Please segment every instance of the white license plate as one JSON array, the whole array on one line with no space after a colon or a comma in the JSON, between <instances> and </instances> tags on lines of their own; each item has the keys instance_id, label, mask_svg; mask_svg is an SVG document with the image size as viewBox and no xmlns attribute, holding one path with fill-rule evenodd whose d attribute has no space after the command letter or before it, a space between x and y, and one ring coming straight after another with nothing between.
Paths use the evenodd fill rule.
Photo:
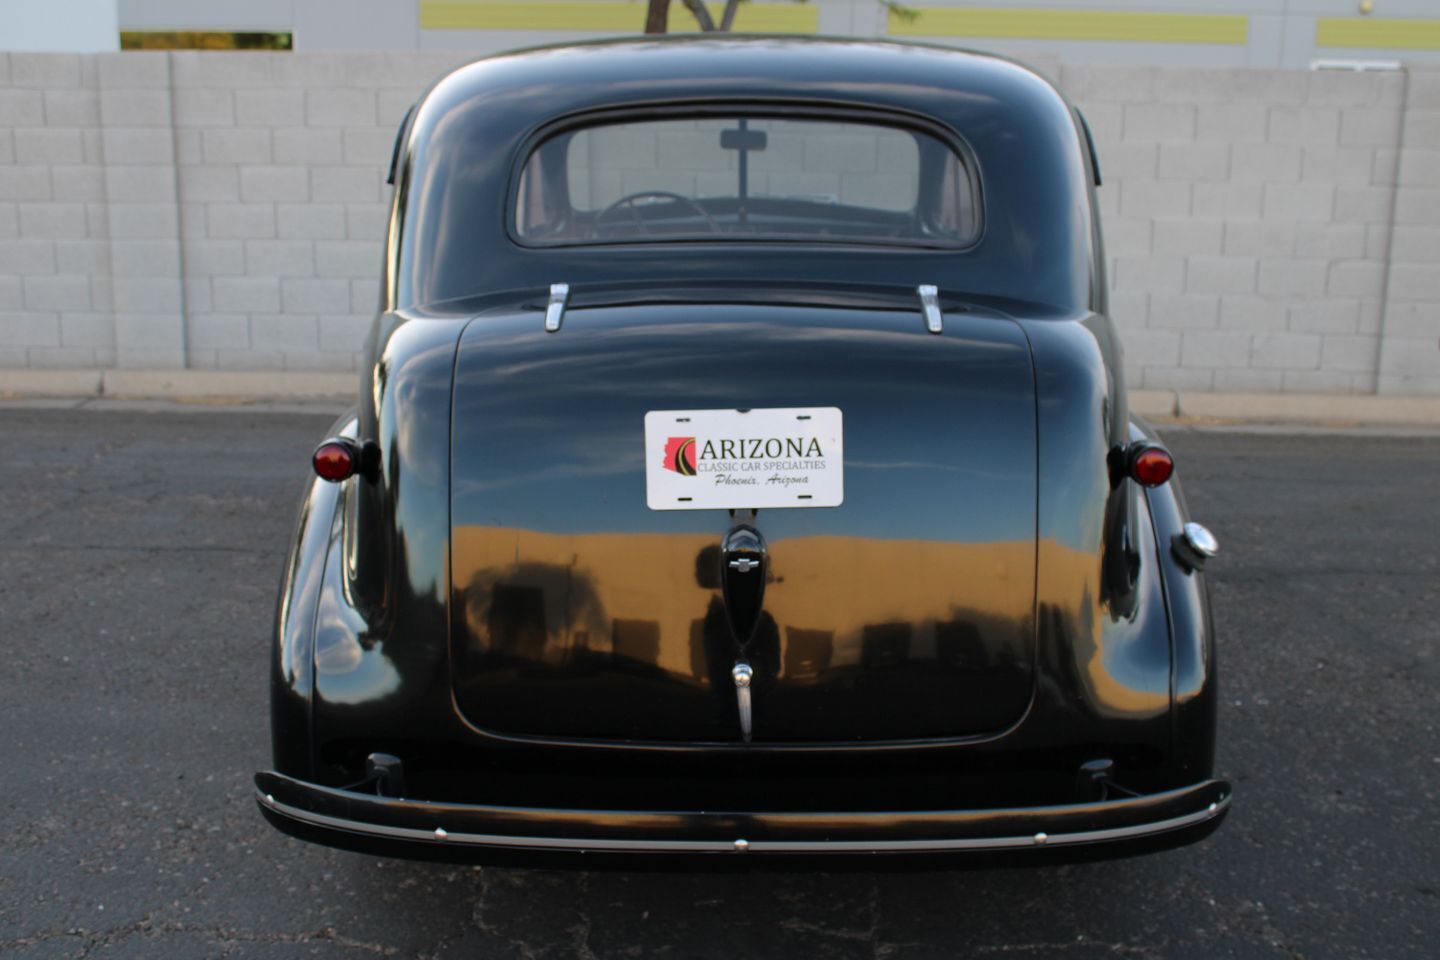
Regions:
<instances>
[{"instance_id":1,"label":"white license plate","mask_svg":"<svg viewBox=\"0 0 1440 960\"><path fill-rule=\"evenodd\" d=\"M841 410L834 407L733 410L649 411L645 417L645 467L647 504L653 510L724 509L753 509L783 507L835 507L843 502L843 435Z\"/></svg>"}]
</instances>

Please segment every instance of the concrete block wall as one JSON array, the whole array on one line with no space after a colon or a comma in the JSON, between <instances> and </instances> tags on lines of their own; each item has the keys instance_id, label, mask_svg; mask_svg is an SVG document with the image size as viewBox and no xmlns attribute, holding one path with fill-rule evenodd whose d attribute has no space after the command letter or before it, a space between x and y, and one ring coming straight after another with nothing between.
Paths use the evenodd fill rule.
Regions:
<instances>
[{"instance_id":1,"label":"concrete block wall","mask_svg":"<svg viewBox=\"0 0 1440 960\"><path fill-rule=\"evenodd\" d=\"M396 126L414 97L466 54L175 53L82 55L0 54L0 367L298 370L351 370L375 305L389 189L383 182ZM1369 73L1064 66L1046 69L1084 112L1095 136L1105 182L1101 192L1115 316L1123 329L1132 386L1189 391L1440 395L1440 71Z\"/></svg>"}]
</instances>

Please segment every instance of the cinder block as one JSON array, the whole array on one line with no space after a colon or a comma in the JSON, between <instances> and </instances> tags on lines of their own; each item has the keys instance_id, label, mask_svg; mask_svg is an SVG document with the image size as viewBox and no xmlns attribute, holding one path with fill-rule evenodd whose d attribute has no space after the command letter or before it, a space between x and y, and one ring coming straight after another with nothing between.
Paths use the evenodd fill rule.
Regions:
<instances>
[{"instance_id":1,"label":"cinder block","mask_svg":"<svg viewBox=\"0 0 1440 960\"><path fill-rule=\"evenodd\" d=\"M186 316L200 313L213 313L213 292L211 278L206 275L196 277L188 277L182 280L182 293Z\"/></svg>"},{"instance_id":2,"label":"cinder block","mask_svg":"<svg viewBox=\"0 0 1440 960\"><path fill-rule=\"evenodd\" d=\"M281 284L282 308L286 314L304 314L337 313L348 311L350 304L349 282L345 279L305 279L284 279Z\"/></svg>"},{"instance_id":3,"label":"cinder block","mask_svg":"<svg viewBox=\"0 0 1440 960\"><path fill-rule=\"evenodd\" d=\"M349 127L356 126L373 126L377 122L375 93L371 90L357 89L311 89L305 92L305 121L308 125Z\"/></svg>"},{"instance_id":4,"label":"cinder block","mask_svg":"<svg viewBox=\"0 0 1440 960\"><path fill-rule=\"evenodd\" d=\"M267 349L257 349L253 350L215 350L215 369L224 370L256 371L263 370L285 370L285 353L279 350Z\"/></svg>"},{"instance_id":5,"label":"cinder block","mask_svg":"<svg viewBox=\"0 0 1440 960\"><path fill-rule=\"evenodd\" d=\"M1121 191L1120 210L1125 217L1175 217L1189 215L1191 208L1191 184L1187 181L1159 181L1131 180L1120 184Z\"/></svg>"},{"instance_id":6,"label":"cinder block","mask_svg":"<svg viewBox=\"0 0 1440 960\"><path fill-rule=\"evenodd\" d=\"M1284 302L1250 295L1230 295L1221 297L1220 310L1220 329L1246 331L1253 333L1269 331L1282 331L1286 329L1286 306Z\"/></svg>"},{"instance_id":7,"label":"cinder block","mask_svg":"<svg viewBox=\"0 0 1440 960\"><path fill-rule=\"evenodd\" d=\"M23 128L13 131L13 150L15 162L22 164L77 164L83 160L82 138L78 130L59 128Z\"/></svg>"},{"instance_id":8,"label":"cinder block","mask_svg":"<svg viewBox=\"0 0 1440 960\"><path fill-rule=\"evenodd\" d=\"M19 311L24 308L24 300L21 276L0 274L0 312L7 313Z\"/></svg>"},{"instance_id":9,"label":"cinder block","mask_svg":"<svg viewBox=\"0 0 1440 960\"><path fill-rule=\"evenodd\" d=\"M1253 258L1235 257L1193 256L1187 259L1186 291L1197 293L1226 294L1240 294L1253 292L1256 288L1257 260Z\"/></svg>"},{"instance_id":10,"label":"cinder block","mask_svg":"<svg viewBox=\"0 0 1440 960\"><path fill-rule=\"evenodd\" d=\"M1159 177L1163 179L1178 179L1190 181L1220 181L1228 178L1230 163L1230 146L1223 143L1207 143L1198 142L1185 144L1165 144L1160 146L1159 161Z\"/></svg>"},{"instance_id":11,"label":"cinder block","mask_svg":"<svg viewBox=\"0 0 1440 960\"><path fill-rule=\"evenodd\" d=\"M112 164L105 167L106 189L108 198L112 201L126 203L158 203L173 202L176 198L175 169L168 166L137 166Z\"/></svg>"},{"instance_id":12,"label":"cinder block","mask_svg":"<svg viewBox=\"0 0 1440 960\"><path fill-rule=\"evenodd\" d=\"M1391 299L1401 301L1440 301L1440 272L1433 263L1393 263L1390 269L1390 285L1389 290Z\"/></svg>"},{"instance_id":13,"label":"cinder block","mask_svg":"<svg viewBox=\"0 0 1440 960\"><path fill-rule=\"evenodd\" d=\"M1268 107L1262 103L1248 102L1244 103L1230 102L1199 105L1197 113L1196 137L1198 141L1210 141L1228 144L1264 142L1268 129Z\"/></svg>"},{"instance_id":14,"label":"cinder block","mask_svg":"<svg viewBox=\"0 0 1440 960\"><path fill-rule=\"evenodd\" d=\"M114 277L180 278L180 246L173 240L128 240L111 244L111 265Z\"/></svg>"},{"instance_id":15,"label":"cinder block","mask_svg":"<svg viewBox=\"0 0 1440 960\"><path fill-rule=\"evenodd\" d=\"M1407 338L1434 338L1436 334L1436 322L1435 309L1432 303L1422 302L1390 302L1384 316L1386 337ZM1379 333L1379 323L1367 326L1363 317L1355 332L1364 333Z\"/></svg>"},{"instance_id":16,"label":"cinder block","mask_svg":"<svg viewBox=\"0 0 1440 960\"><path fill-rule=\"evenodd\" d=\"M250 348L249 331L249 317L243 314L227 314L209 313L205 314L191 314L187 322L188 342L191 347L205 350L226 349L246 349Z\"/></svg>"},{"instance_id":17,"label":"cinder block","mask_svg":"<svg viewBox=\"0 0 1440 960\"><path fill-rule=\"evenodd\" d=\"M286 371L323 371L327 373L339 373L357 370L359 358L355 353L347 352L293 350L286 353Z\"/></svg>"},{"instance_id":18,"label":"cinder block","mask_svg":"<svg viewBox=\"0 0 1440 960\"><path fill-rule=\"evenodd\" d=\"M24 52L17 51L10 54L11 75L10 84L17 88L48 89L73 88L81 86L81 57L77 54Z\"/></svg>"},{"instance_id":19,"label":"cinder block","mask_svg":"<svg viewBox=\"0 0 1440 960\"><path fill-rule=\"evenodd\" d=\"M263 240L249 240L245 244L247 274L253 277L312 277L315 273L315 259L313 245L307 241Z\"/></svg>"},{"instance_id":20,"label":"cinder block","mask_svg":"<svg viewBox=\"0 0 1440 960\"><path fill-rule=\"evenodd\" d=\"M95 59L98 70L98 84L104 88L169 88L171 81L168 53L156 51L128 51L120 53L96 54Z\"/></svg>"},{"instance_id":21,"label":"cinder block","mask_svg":"<svg viewBox=\"0 0 1440 960\"><path fill-rule=\"evenodd\" d=\"M381 242L337 241L318 241L315 245L316 275L323 277L374 277L381 263Z\"/></svg>"},{"instance_id":22,"label":"cinder block","mask_svg":"<svg viewBox=\"0 0 1440 960\"><path fill-rule=\"evenodd\" d=\"M1307 98L1308 76L1303 71L1264 69L1236 69L1231 79L1232 98L1241 101L1260 101L1269 104L1288 103L1299 104Z\"/></svg>"},{"instance_id":23,"label":"cinder block","mask_svg":"<svg viewBox=\"0 0 1440 960\"><path fill-rule=\"evenodd\" d=\"M386 127L348 128L343 131L343 163L351 165L372 165L378 168L387 168L393 153L395 131ZM687 169L705 169L687 162L683 165ZM666 135L662 134L660 138L662 152L665 148ZM711 140L709 153L712 159L715 151ZM338 162L334 160L322 160L316 162ZM728 169L727 165L720 169Z\"/></svg>"},{"instance_id":24,"label":"cinder block","mask_svg":"<svg viewBox=\"0 0 1440 960\"><path fill-rule=\"evenodd\" d=\"M1254 220L1224 222L1224 241L1222 251L1228 257L1276 257L1289 258L1294 252L1297 231L1295 224L1286 222Z\"/></svg>"},{"instance_id":25,"label":"cinder block","mask_svg":"<svg viewBox=\"0 0 1440 960\"><path fill-rule=\"evenodd\" d=\"M1148 327L1153 330L1162 329L1180 330L1195 329L1214 329L1217 325L1219 297L1211 295L1156 293L1151 295Z\"/></svg>"},{"instance_id":26,"label":"cinder block","mask_svg":"<svg viewBox=\"0 0 1440 960\"><path fill-rule=\"evenodd\" d=\"M1340 110L1331 106L1272 106L1269 112L1268 141L1275 143L1306 145L1333 144L1338 141L1340 126Z\"/></svg>"},{"instance_id":27,"label":"cinder block","mask_svg":"<svg viewBox=\"0 0 1440 960\"><path fill-rule=\"evenodd\" d=\"M202 154L205 162L213 164L265 164L271 162L271 131L267 128L258 129L246 128L217 128L204 130L202 134Z\"/></svg>"},{"instance_id":28,"label":"cinder block","mask_svg":"<svg viewBox=\"0 0 1440 960\"><path fill-rule=\"evenodd\" d=\"M1393 229L1390 256L1397 262L1432 262L1440 252L1440 226L1396 225ZM1385 230L1383 225L1372 225L1372 229Z\"/></svg>"},{"instance_id":29,"label":"cinder block","mask_svg":"<svg viewBox=\"0 0 1440 960\"><path fill-rule=\"evenodd\" d=\"M359 351L363 345L372 321L369 317L349 314L321 315L319 319L319 346L322 351Z\"/></svg>"},{"instance_id":30,"label":"cinder block","mask_svg":"<svg viewBox=\"0 0 1440 960\"><path fill-rule=\"evenodd\" d=\"M1140 330L1126 333L1124 337L1125 354L1127 362L1144 366L1177 366L1180 361L1180 348L1181 336L1179 332L1174 330Z\"/></svg>"},{"instance_id":31,"label":"cinder block","mask_svg":"<svg viewBox=\"0 0 1440 960\"><path fill-rule=\"evenodd\" d=\"M174 204L146 203L113 203L108 206L109 233L113 239L163 239L178 237L178 220Z\"/></svg>"},{"instance_id":32,"label":"cinder block","mask_svg":"<svg viewBox=\"0 0 1440 960\"><path fill-rule=\"evenodd\" d=\"M240 200L238 167L231 165L204 165L200 166L183 166L178 169L179 194L183 201L190 203L234 203Z\"/></svg>"},{"instance_id":33,"label":"cinder block","mask_svg":"<svg viewBox=\"0 0 1440 960\"><path fill-rule=\"evenodd\" d=\"M1397 222L1405 222L1405 200L1403 196L1397 203L1393 198L1392 190L1381 187L1356 187L1340 186L1335 189L1334 218L1337 222L1383 223L1390 221L1392 204L1395 208Z\"/></svg>"},{"instance_id":34,"label":"cinder block","mask_svg":"<svg viewBox=\"0 0 1440 960\"><path fill-rule=\"evenodd\" d=\"M1287 393L1336 393L1343 394L1355 392L1355 381L1353 375L1342 373L1317 370L1285 370L1283 376L1283 391Z\"/></svg>"},{"instance_id":35,"label":"cinder block","mask_svg":"<svg viewBox=\"0 0 1440 960\"><path fill-rule=\"evenodd\" d=\"M1189 391L1208 392L1213 388L1213 370L1208 368L1199 369L1176 367L1145 367L1139 385L1148 390Z\"/></svg>"},{"instance_id":36,"label":"cinder block","mask_svg":"<svg viewBox=\"0 0 1440 960\"><path fill-rule=\"evenodd\" d=\"M1308 79L1308 100L1313 103L1352 106L1379 103L1384 87L1381 76L1377 73L1328 70L1310 71Z\"/></svg>"},{"instance_id":37,"label":"cinder block","mask_svg":"<svg viewBox=\"0 0 1440 960\"><path fill-rule=\"evenodd\" d=\"M311 200L318 203L338 202L343 203L373 203L381 200L380 189L382 170L374 165L357 167L341 166L318 166L310 168L310 180Z\"/></svg>"},{"instance_id":38,"label":"cinder block","mask_svg":"<svg viewBox=\"0 0 1440 960\"><path fill-rule=\"evenodd\" d=\"M418 93L423 89L423 84L414 88L384 89L377 91L377 114L379 125L397 133L398 129L408 111L416 102ZM1086 117L1094 132L1094 121L1087 111Z\"/></svg>"},{"instance_id":39,"label":"cinder block","mask_svg":"<svg viewBox=\"0 0 1440 960\"><path fill-rule=\"evenodd\" d=\"M1365 145L1393 147L1399 145L1401 116L1399 109L1388 109L1376 107L1354 107L1343 110L1339 134L1339 142L1348 145Z\"/></svg>"},{"instance_id":40,"label":"cinder block","mask_svg":"<svg viewBox=\"0 0 1440 960\"><path fill-rule=\"evenodd\" d=\"M104 184L104 172L102 167L90 165L58 165L51 168L51 175L53 186L53 199L57 201L70 202L103 201L105 197Z\"/></svg>"},{"instance_id":41,"label":"cinder block","mask_svg":"<svg viewBox=\"0 0 1440 960\"><path fill-rule=\"evenodd\" d=\"M1189 104L1230 102L1233 97L1232 90L1236 71L1232 69L1177 67L1172 66L1155 71L1154 98L1160 101Z\"/></svg>"},{"instance_id":42,"label":"cinder block","mask_svg":"<svg viewBox=\"0 0 1440 960\"><path fill-rule=\"evenodd\" d=\"M441 72L465 62L465 57L452 54L441 58L416 56L408 53L378 52L372 53L347 54L344 58L347 84L354 86L383 86L420 89Z\"/></svg>"},{"instance_id":43,"label":"cinder block","mask_svg":"<svg viewBox=\"0 0 1440 960\"><path fill-rule=\"evenodd\" d=\"M346 221L347 239L372 241L382 239L387 229L390 210L388 204L378 203L352 203L344 206Z\"/></svg>"},{"instance_id":44,"label":"cinder block","mask_svg":"<svg viewBox=\"0 0 1440 960\"><path fill-rule=\"evenodd\" d=\"M187 239L184 245L183 252L187 274L205 276L241 276L245 274L245 262L243 242L236 240L195 240Z\"/></svg>"},{"instance_id":45,"label":"cinder block","mask_svg":"<svg viewBox=\"0 0 1440 960\"><path fill-rule=\"evenodd\" d=\"M1440 186L1440 148L1409 146L1400 151L1376 150L1371 184L1391 186L1398 182L1397 172L1403 171L1403 180L1407 186L1431 187ZM1386 167L1382 162L1382 154L1389 154L1390 166Z\"/></svg>"},{"instance_id":46,"label":"cinder block","mask_svg":"<svg viewBox=\"0 0 1440 960\"><path fill-rule=\"evenodd\" d=\"M1212 387L1216 393L1250 392L1259 393L1279 392L1282 388L1283 380L1282 372L1274 370L1261 370L1245 368L1222 368L1214 371Z\"/></svg>"},{"instance_id":47,"label":"cinder block","mask_svg":"<svg viewBox=\"0 0 1440 960\"><path fill-rule=\"evenodd\" d=\"M310 129L302 128L281 128L273 130L273 149L275 162L279 164L320 165L340 164L344 157L341 130L337 128Z\"/></svg>"},{"instance_id":48,"label":"cinder block","mask_svg":"<svg viewBox=\"0 0 1440 960\"><path fill-rule=\"evenodd\" d=\"M207 211L207 237L211 239L272 239L276 233L275 213L273 206L266 204L210 204Z\"/></svg>"},{"instance_id":49,"label":"cinder block","mask_svg":"<svg viewBox=\"0 0 1440 960\"><path fill-rule=\"evenodd\" d=\"M1250 367L1266 369L1314 369L1318 367L1322 338L1315 335L1292 333L1267 333L1255 335L1252 339Z\"/></svg>"},{"instance_id":50,"label":"cinder block","mask_svg":"<svg viewBox=\"0 0 1440 960\"><path fill-rule=\"evenodd\" d=\"M1097 148L1102 177L1112 190L1133 179L1152 179L1157 175L1159 148L1157 144L1148 142L1132 142L1116 139L1107 142Z\"/></svg>"},{"instance_id":51,"label":"cinder block","mask_svg":"<svg viewBox=\"0 0 1440 960\"><path fill-rule=\"evenodd\" d=\"M276 83L291 88L346 86L347 82L346 65L349 54L315 53L303 53L298 55L292 54L274 59L273 78ZM430 76L430 80L439 75L438 71Z\"/></svg>"},{"instance_id":52,"label":"cinder block","mask_svg":"<svg viewBox=\"0 0 1440 960\"><path fill-rule=\"evenodd\" d=\"M1196 108L1188 105L1144 103L1127 103L1124 112L1123 139L1130 140L1165 142L1186 142L1195 140L1196 122Z\"/></svg>"},{"instance_id":53,"label":"cinder block","mask_svg":"<svg viewBox=\"0 0 1440 960\"><path fill-rule=\"evenodd\" d=\"M1187 331L1182 334L1181 358L1183 367L1192 368L1244 367L1249 366L1251 336L1246 333L1214 331Z\"/></svg>"},{"instance_id":54,"label":"cinder block","mask_svg":"<svg viewBox=\"0 0 1440 960\"><path fill-rule=\"evenodd\" d=\"M1361 298L1381 298L1384 294L1386 271L1386 265L1380 261L1358 260L1343 260L1331 263L1328 286L1329 293L1333 296ZM1437 333L1440 333L1440 323L1437 323Z\"/></svg>"},{"instance_id":55,"label":"cinder block","mask_svg":"<svg viewBox=\"0 0 1440 960\"><path fill-rule=\"evenodd\" d=\"M0 238L7 239L18 237L19 233L18 206L12 201L0 202Z\"/></svg>"},{"instance_id":56,"label":"cinder block","mask_svg":"<svg viewBox=\"0 0 1440 960\"><path fill-rule=\"evenodd\" d=\"M24 275L56 272L54 244L48 240L26 239L0 239L0 264L4 265L5 272Z\"/></svg>"},{"instance_id":57,"label":"cinder block","mask_svg":"<svg viewBox=\"0 0 1440 960\"><path fill-rule=\"evenodd\" d=\"M43 97L40 90L0 89L0 127L40 127L44 125Z\"/></svg>"},{"instance_id":58,"label":"cinder block","mask_svg":"<svg viewBox=\"0 0 1440 960\"><path fill-rule=\"evenodd\" d=\"M1180 256L1217 255L1221 253L1224 224L1218 220L1176 219L1157 219L1153 225L1153 253L1158 256L1176 255Z\"/></svg>"},{"instance_id":59,"label":"cinder block","mask_svg":"<svg viewBox=\"0 0 1440 960\"><path fill-rule=\"evenodd\" d=\"M317 321L315 317L290 315L264 315L250 317L251 342L258 347L268 347L282 350L287 354L300 350L318 352Z\"/></svg>"},{"instance_id":60,"label":"cinder block","mask_svg":"<svg viewBox=\"0 0 1440 960\"><path fill-rule=\"evenodd\" d=\"M1259 219L1263 193L1262 185L1258 183L1240 183L1232 181L1224 183L1197 183L1193 185L1193 208L1195 217L1239 221Z\"/></svg>"},{"instance_id":61,"label":"cinder block","mask_svg":"<svg viewBox=\"0 0 1440 960\"><path fill-rule=\"evenodd\" d=\"M107 313L68 313L61 316L61 346L94 348L98 347L114 349L114 329L112 316Z\"/></svg>"},{"instance_id":62,"label":"cinder block","mask_svg":"<svg viewBox=\"0 0 1440 960\"><path fill-rule=\"evenodd\" d=\"M1304 152L1300 147L1282 144L1260 143L1237 143L1231 147L1231 173L1235 179L1246 181L1281 182L1295 182L1300 179Z\"/></svg>"},{"instance_id":63,"label":"cinder block","mask_svg":"<svg viewBox=\"0 0 1440 960\"><path fill-rule=\"evenodd\" d=\"M1336 184L1345 183L1367 187L1370 183L1375 160L1375 149L1370 147L1340 146L1307 146L1303 152L1302 177L1307 180L1327 180Z\"/></svg>"},{"instance_id":64,"label":"cinder block","mask_svg":"<svg viewBox=\"0 0 1440 960\"><path fill-rule=\"evenodd\" d=\"M1440 109L1440 71L1411 68L1409 79L1408 106L1412 109Z\"/></svg>"},{"instance_id":65,"label":"cinder block","mask_svg":"<svg viewBox=\"0 0 1440 960\"><path fill-rule=\"evenodd\" d=\"M53 127L99 127L100 120L98 91L89 89L47 89L42 92L45 123Z\"/></svg>"},{"instance_id":66,"label":"cinder block","mask_svg":"<svg viewBox=\"0 0 1440 960\"><path fill-rule=\"evenodd\" d=\"M279 280L275 277L216 277L212 279L213 305L218 312L252 313L279 313L280 306Z\"/></svg>"},{"instance_id":67,"label":"cinder block","mask_svg":"<svg viewBox=\"0 0 1440 960\"><path fill-rule=\"evenodd\" d=\"M304 100L304 89L298 88L274 89L236 90L234 94L236 122L245 126L280 127L301 127L305 123Z\"/></svg>"},{"instance_id":68,"label":"cinder block","mask_svg":"<svg viewBox=\"0 0 1440 960\"><path fill-rule=\"evenodd\" d=\"M171 104L168 90L132 89L100 89L100 110L103 123L111 127L169 127L171 123Z\"/></svg>"},{"instance_id":69,"label":"cinder block","mask_svg":"<svg viewBox=\"0 0 1440 960\"><path fill-rule=\"evenodd\" d=\"M22 237L37 239L85 239L87 235L87 223L85 207L80 203L52 203L18 203L19 231Z\"/></svg>"},{"instance_id":70,"label":"cinder block","mask_svg":"<svg viewBox=\"0 0 1440 960\"><path fill-rule=\"evenodd\" d=\"M1381 359L1382 375L1388 377L1400 376L1429 380L1434 384L1440 385L1440 350L1436 349L1436 338L1415 339L1386 337Z\"/></svg>"},{"instance_id":71,"label":"cinder block","mask_svg":"<svg viewBox=\"0 0 1440 960\"><path fill-rule=\"evenodd\" d=\"M175 87L207 87L274 86L276 82L276 59L298 56L293 52L277 53L242 51L175 51L170 54Z\"/></svg>"},{"instance_id":72,"label":"cinder block","mask_svg":"<svg viewBox=\"0 0 1440 960\"><path fill-rule=\"evenodd\" d=\"M1259 267L1258 290L1263 296L1280 297L1302 297L1319 298L1325 296L1329 262L1324 260L1261 260Z\"/></svg>"},{"instance_id":73,"label":"cinder block","mask_svg":"<svg viewBox=\"0 0 1440 960\"><path fill-rule=\"evenodd\" d=\"M370 275L362 278L354 278L350 279L351 295L351 312L358 316L373 317L379 308L379 303L382 291L381 276L381 265L378 258ZM377 246L376 253L377 259L381 249Z\"/></svg>"},{"instance_id":74,"label":"cinder block","mask_svg":"<svg viewBox=\"0 0 1440 960\"><path fill-rule=\"evenodd\" d=\"M1345 259L1349 260L1365 258L1368 233L1366 224L1330 223L1326 224L1308 224L1296 234L1295 252L1300 258L1321 257L1333 260Z\"/></svg>"},{"instance_id":75,"label":"cinder block","mask_svg":"<svg viewBox=\"0 0 1440 960\"><path fill-rule=\"evenodd\" d=\"M1110 255L1129 256L1147 256L1151 251L1151 242L1152 220L1147 217L1134 218L1124 217L1114 217L1105 220L1103 225L1105 248Z\"/></svg>"},{"instance_id":76,"label":"cinder block","mask_svg":"<svg viewBox=\"0 0 1440 960\"><path fill-rule=\"evenodd\" d=\"M46 167L37 165L0 166L0 201L36 201L49 200L51 196L49 172Z\"/></svg>"},{"instance_id":77,"label":"cinder block","mask_svg":"<svg viewBox=\"0 0 1440 960\"><path fill-rule=\"evenodd\" d=\"M182 127L230 127L236 122L233 92L227 89L205 88L186 88L175 90L173 105L175 125Z\"/></svg>"},{"instance_id":78,"label":"cinder block","mask_svg":"<svg viewBox=\"0 0 1440 960\"><path fill-rule=\"evenodd\" d=\"M1293 305L1288 308L1288 329L1295 332L1326 335L1339 334L1352 334L1357 332L1360 304L1358 300L1332 297Z\"/></svg>"},{"instance_id":79,"label":"cinder block","mask_svg":"<svg viewBox=\"0 0 1440 960\"><path fill-rule=\"evenodd\" d=\"M346 208L339 204L278 204L276 210L278 235L281 239L332 240L346 240Z\"/></svg>"},{"instance_id":80,"label":"cinder block","mask_svg":"<svg viewBox=\"0 0 1440 960\"><path fill-rule=\"evenodd\" d=\"M86 311L91 310L90 288L88 279L82 276L50 275L31 275L23 278L24 296L24 306L25 310L47 312Z\"/></svg>"},{"instance_id":81,"label":"cinder block","mask_svg":"<svg viewBox=\"0 0 1440 960\"><path fill-rule=\"evenodd\" d=\"M1376 371L1378 364L1379 339L1372 336L1326 336L1323 341L1319 366L1321 370L1363 373L1372 373Z\"/></svg>"},{"instance_id":82,"label":"cinder block","mask_svg":"<svg viewBox=\"0 0 1440 960\"><path fill-rule=\"evenodd\" d=\"M1304 182L1296 184L1284 184L1268 183L1264 185L1263 216L1267 219L1287 221L1327 221L1331 219L1335 201L1335 188L1328 182Z\"/></svg>"},{"instance_id":83,"label":"cinder block","mask_svg":"<svg viewBox=\"0 0 1440 960\"><path fill-rule=\"evenodd\" d=\"M240 170L240 185L242 201L246 203L264 203L301 202L309 199L309 176L306 168L302 166L242 166Z\"/></svg>"},{"instance_id":84,"label":"cinder block","mask_svg":"<svg viewBox=\"0 0 1440 960\"><path fill-rule=\"evenodd\" d=\"M1364 258L1371 259L1385 260L1389 258L1390 240L1390 230L1388 224L1378 223L1365 224L1366 232L1366 240Z\"/></svg>"},{"instance_id":85,"label":"cinder block","mask_svg":"<svg viewBox=\"0 0 1440 960\"><path fill-rule=\"evenodd\" d=\"M1157 69L1149 67L1087 65L1075 68L1066 67L1064 74L1070 84L1072 76L1077 87L1076 98L1084 101L1146 101L1152 98Z\"/></svg>"},{"instance_id":86,"label":"cinder block","mask_svg":"<svg viewBox=\"0 0 1440 960\"><path fill-rule=\"evenodd\" d=\"M143 315L147 314L160 315L178 314L181 309L181 286L175 279L167 278L117 277L112 280L113 300L117 314Z\"/></svg>"},{"instance_id":87,"label":"cinder block","mask_svg":"<svg viewBox=\"0 0 1440 960\"><path fill-rule=\"evenodd\" d=\"M1440 226L1440 188L1422 187L1407 187L1402 189L1395 202L1395 223L1404 225Z\"/></svg>"},{"instance_id":88,"label":"cinder block","mask_svg":"<svg viewBox=\"0 0 1440 960\"><path fill-rule=\"evenodd\" d=\"M158 135L154 130L141 128L118 128L102 130L102 137L104 160L106 164L130 164L171 166L175 163L174 145L170 136Z\"/></svg>"},{"instance_id":89,"label":"cinder block","mask_svg":"<svg viewBox=\"0 0 1440 960\"><path fill-rule=\"evenodd\" d=\"M0 313L0 347L17 347L60 346L60 325L58 316L52 313L14 312Z\"/></svg>"},{"instance_id":90,"label":"cinder block","mask_svg":"<svg viewBox=\"0 0 1440 960\"><path fill-rule=\"evenodd\" d=\"M38 370L44 369L63 370L82 369L95 366L97 354L93 348L83 347L61 347L40 347L30 348L27 352L27 367Z\"/></svg>"}]
</instances>

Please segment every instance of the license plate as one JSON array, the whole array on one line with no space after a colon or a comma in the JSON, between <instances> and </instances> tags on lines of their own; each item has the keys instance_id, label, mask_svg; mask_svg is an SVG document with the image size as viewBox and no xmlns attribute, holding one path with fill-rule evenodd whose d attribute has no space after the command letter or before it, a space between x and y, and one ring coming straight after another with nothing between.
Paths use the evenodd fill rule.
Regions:
<instances>
[{"instance_id":1,"label":"license plate","mask_svg":"<svg viewBox=\"0 0 1440 960\"><path fill-rule=\"evenodd\" d=\"M649 411L645 416L645 468L647 505L653 510L750 509L785 507L836 507L843 502L843 445L842 412L834 407L668 411Z\"/></svg>"}]
</instances>

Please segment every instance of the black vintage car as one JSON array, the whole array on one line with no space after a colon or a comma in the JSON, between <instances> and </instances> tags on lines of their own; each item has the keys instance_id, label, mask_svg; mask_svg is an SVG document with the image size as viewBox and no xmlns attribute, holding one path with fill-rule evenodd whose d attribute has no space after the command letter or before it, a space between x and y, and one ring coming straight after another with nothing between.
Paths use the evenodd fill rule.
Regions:
<instances>
[{"instance_id":1,"label":"black vintage car","mask_svg":"<svg viewBox=\"0 0 1440 960\"><path fill-rule=\"evenodd\" d=\"M380 311L368 342L358 405L319 447L280 595L272 663L274 770L255 776L259 807L276 827L309 840L388 854L481 860L688 854L766 859L824 854L1093 857L1175 846L1206 836L1225 816L1232 789L1212 775L1216 701L1214 651L1202 569L1216 542L1186 516L1168 453L1128 411L1119 343L1109 315L1095 188L1100 176L1084 121L1044 78L1006 59L914 45L734 37L629 41L535 50L481 60L445 76L414 106L397 139Z\"/></svg>"}]
</instances>

